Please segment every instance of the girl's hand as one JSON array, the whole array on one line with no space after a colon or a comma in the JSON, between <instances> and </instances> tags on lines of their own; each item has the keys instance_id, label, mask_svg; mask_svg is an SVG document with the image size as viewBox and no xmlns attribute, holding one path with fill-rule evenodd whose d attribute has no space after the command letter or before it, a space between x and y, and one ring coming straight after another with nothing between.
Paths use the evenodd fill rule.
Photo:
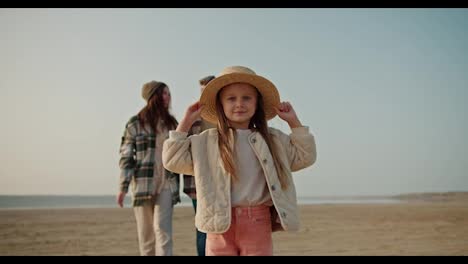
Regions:
<instances>
[{"instance_id":1,"label":"girl's hand","mask_svg":"<svg viewBox=\"0 0 468 264\"><path fill-rule=\"evenodd\" d=\"M291 128L300 127L302 126L301 122L300 122L294 109L290 103L288 102L281 102L279 106L275 109L279 117L283 120L287 122Z\"/></svg>"},{"instance_id":2,"label":"girl's hand","mask_svg":"<svg viewBox=\"0 0 468 264\"><path fill-rule=\"evenodd\" d=\"M187 118L187 119L192 121L192 123L199 119L202 107L202 106L199 101L197 101L188 107L185 113L185 117L183 118Z\"/></svg>"},{"instance_id":3,"label":"girl's hand","mask_svg":"<svg viewBox=\"0 0 468 264\"><path fill-rule=\"evenodd\" d=\"M188 132L193 123L197 120L200 119L200 115L202 107L202 106L199 101L197 101L188 107L182 120L179 124L176 130L176 131L183 132Z\"/></svg>"}]
</instances>

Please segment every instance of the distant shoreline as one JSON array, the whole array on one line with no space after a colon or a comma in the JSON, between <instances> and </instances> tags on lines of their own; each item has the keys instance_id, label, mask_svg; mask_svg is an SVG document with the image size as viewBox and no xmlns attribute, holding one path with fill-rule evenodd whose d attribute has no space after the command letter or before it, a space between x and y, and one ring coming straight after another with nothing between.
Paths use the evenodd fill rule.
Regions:
<instances>
[{"instance_id":1,"label":"distant shoreline","mask_svg":"<svg viewBox=\"0 0 468 264\"><path fill-rule=\"evenodd\" d=\"M31 209L81 209L104 208L118 208L113 195L98 195L94 196L80 195L0 195L0 210ZM298 205L304 205L344 204L388 204L412 202L451 202L466 201L468 204L468 192L432 192L428 193L411 193L396 195L372 195L340 196L310 196L298 197ZM175 206L180 207L191 207L192 204L189 198L182 195L182 202ZM125 201L125 207L131 208L131 200L128 196Z\"/></svg>"}]
</instances>

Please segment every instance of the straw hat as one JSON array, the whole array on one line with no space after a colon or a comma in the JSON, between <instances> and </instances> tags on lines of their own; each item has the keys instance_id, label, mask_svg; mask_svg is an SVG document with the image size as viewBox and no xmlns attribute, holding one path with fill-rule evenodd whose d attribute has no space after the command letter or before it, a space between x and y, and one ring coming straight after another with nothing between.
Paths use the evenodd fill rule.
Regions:
<instances>
[{"instance_id":1,"label":"straw hat","mask_svg":"<svg viewBox=\"0 0 468 264\"><path fill-rule=\"evenodd\" d=\"M200 98L200 103L204 106L201 115L202 118L210 123L217 124L216 103L216 95L225 86L235 83L247 83L255 87L259 91L263 98L265 115L267 120L274 118L277 114L275 109L280 103L280 97L277 89L274 84L264 77L258 75L252 70L246 67L240 66L231 66L226 68L214 79L209 82L205 88Z\"/></svg>"}]
</instances>

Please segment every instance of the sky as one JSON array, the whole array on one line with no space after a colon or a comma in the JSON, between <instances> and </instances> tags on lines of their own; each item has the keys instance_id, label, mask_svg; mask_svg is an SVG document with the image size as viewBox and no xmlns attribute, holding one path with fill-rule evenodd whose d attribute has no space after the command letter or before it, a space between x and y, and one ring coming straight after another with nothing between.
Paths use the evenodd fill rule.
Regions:
<instances>
[{"instance_id":1,"label":"sky","mask_svg":"<svg viewBox=\"0 0 468 264\"><path fill-rule=\"evenodd\" d=\"M168 83L172 96L172 112L179 121L188 105L200 98L198 80L206 75L217 74L227 66L242 65L269 79L277 86L282 101L290 101L302 122L315 136L317 147L317 160L315 165L293 174L298 196L369 195L388 195L416 192L468 191L468 24L468 9L138 9L0 9L0 119L2 123L0 138L0 195L14 194L73 195L115 195L118 191L119 173L119 146L126 122L146 104L141 95L141 87L145 82L156 80ZM290 134L289 126L277 117L268 124Z\"/></svg>"}]
</instances>

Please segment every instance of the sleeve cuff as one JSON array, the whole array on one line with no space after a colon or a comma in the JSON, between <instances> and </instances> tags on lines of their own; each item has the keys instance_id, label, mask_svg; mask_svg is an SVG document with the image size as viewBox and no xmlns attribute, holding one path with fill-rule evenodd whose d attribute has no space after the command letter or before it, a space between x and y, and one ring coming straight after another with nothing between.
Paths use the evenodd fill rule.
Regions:
<instances>
[{"instance_id":1,"label":"sleeve cuff","mask_svg":"<svg viewBox=\"0 0 468 264\"><path fill-rule=\"evenodd\" d=\"M125 185L121 185L120 187L120 191L126 193L128 193L128 189L129 187L126 183Z\"/></svg>"},{"instance_id":2,"label":"sleeve cuff","mask_svg":"<svg viewBox=\"0 0 468 264\"><path fill-rule=\"evenodd\" d=\"M187 138L188 134L188 132L181 132L173 130L172 130L170 131L169 132L169 138L172 139L178 140L185 139Z\"/></svg>"},{"instance_id":3,"label":"sleeve cuff","mask_svg":"<svg viewBox=\"0 0 468 264\"><path fill-rule=\"evenodd\" d=\"M293 135L294 134L308 134L309 132L309 127L307 126L303 126L302 127L292 128L291 130Z\"/></svg>"}]
</instances>

